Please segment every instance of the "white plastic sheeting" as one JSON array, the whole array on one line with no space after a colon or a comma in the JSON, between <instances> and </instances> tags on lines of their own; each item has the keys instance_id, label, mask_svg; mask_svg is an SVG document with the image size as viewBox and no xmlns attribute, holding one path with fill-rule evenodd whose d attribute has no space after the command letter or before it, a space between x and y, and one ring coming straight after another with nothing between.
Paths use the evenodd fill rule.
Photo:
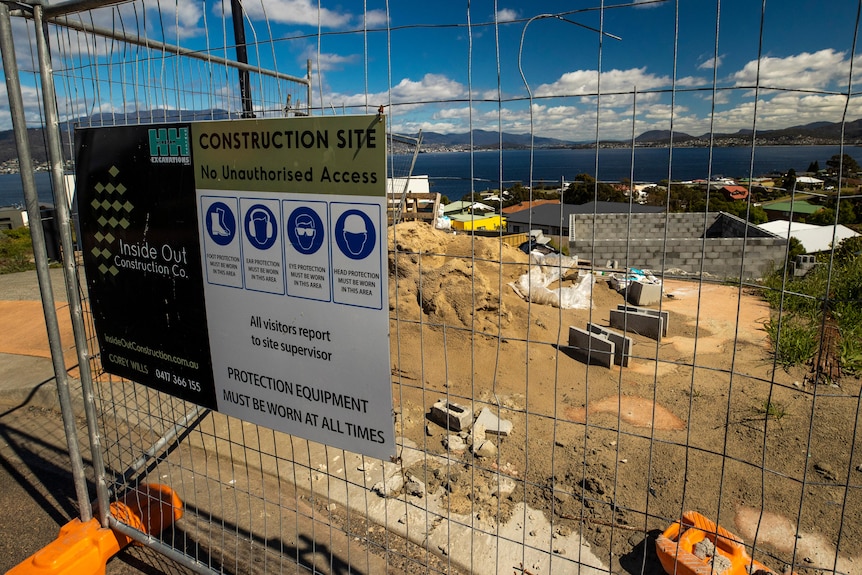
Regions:
<instances>
[{"instance_id":1,"label":"white plastic sheeting","mask_svg":"<svg viewBox=\"0 0 862 575\"><path fill-rule=\"evenodd\" d=\"M577 269L577 258L554 254L544 255L535 251L530 253L530 264L528 272L520 276L518 280L509 284L518 295L527 301L543 305L549 305L566 309L588 309L591 304L592 287L595 282L593 275L589 273L580 273ZM561 286L551 290L549 286L573 276L577 278L574 284L567 286Z\"/></svg>"}]
</instances>

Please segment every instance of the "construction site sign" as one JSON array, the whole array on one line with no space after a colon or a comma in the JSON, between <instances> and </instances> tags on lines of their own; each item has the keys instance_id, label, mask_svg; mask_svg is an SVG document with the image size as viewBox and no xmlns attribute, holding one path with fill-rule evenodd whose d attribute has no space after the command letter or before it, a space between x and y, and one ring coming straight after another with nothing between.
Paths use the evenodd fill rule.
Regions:
<instances>
[{"instance_id":1,"label":"construction site sign","mask_svg":"<svg viewBox=\"0 0 862 575\"><path fill-rule=\"evenodd\" d=\"M79 205L88 286L105 370L235 417L326 444L385 459L395 453L389 361L389 343L385 176L386 170L385 117L363 116L250 120L87 129L76 132Z\"/></svg>"}]
</instances>

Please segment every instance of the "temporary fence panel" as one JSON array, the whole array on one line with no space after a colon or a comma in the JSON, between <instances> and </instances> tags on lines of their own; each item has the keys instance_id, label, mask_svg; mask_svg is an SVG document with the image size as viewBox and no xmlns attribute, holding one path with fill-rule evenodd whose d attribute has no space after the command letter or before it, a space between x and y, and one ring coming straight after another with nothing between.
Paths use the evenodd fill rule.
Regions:
<instances>
[{"instance_id":1,"label":"temporary fence panel","mask_svg":"<svg viewBox=\"0 0 862 575\"><path fill-rule=\"evenodd\" d=\"M856 573L862 569L862 518L860 243L838 225L860 223L854 124L860 112L854 84L860 2L839 2L819 34L799 29L800 14L772 3L655 1L588 4L563 10L555 3L428 5L400 2L335 5L265 2L69 2L50 6L9 4L25 93L40 93L39 70L54 81L43 106L25 99L22 105L60 137L52 167L78 170L77 194L101 212L103 230L70 226L64 256L72 285L80 286L79 347L85 396L92 385L91 440L94 469L102 525L197 572L618 573ZM456 233L419 220L379 227L381 302L320 309L307 293L284 298L255 321L277 321L280 309L302 317L321 315L345 335L344 349L377 349L376 309L390 340L387 358L368 353L318 388L358 386L384 367L374 423L391 458L292 430L270 418L232 417L220 401L258 405L268 384L249 380L245 400L224 390L205 400L188 391L196 381L168 373L185 391L158 386L156 371L103 354L97 339L105 308L113 255L130 206L94 195L118 183L81 179L86 162L114 161L111 145L89 158L80 138L97 140L118 127L155 134L150 146L181 147L175 127L195 132L203 121L220 121L226 134L273 126L285 133L307 121L384 122L386 133L417 134L409 152L387 137L386 175L392 180L428 176L432 193L500 208L523 203L527 210L507 213L509 230L570 239L526 254L497 235ZM259 357L230 338L234 315L217 327L201 310L212 294L186 309L184 296L167 287L140 298L164 300L164 311L127 301L131 337L169 319L164 350L150 345L145 352L170 362L170 346L210 334L213 364ZM178 180L167 180L153 191L154 212L176 217L176 235L205 243L230 229L264 250L263 236L305 225L273 209L257 228L239 217L229 226L192 200L192 216L167 209ZM225 186L215 177L209 186L182 185L236 201L237 215L254 219L240 191L268 206L272 194L323 193L323 181ZM325 228L348 259L366 251L369 229L354 230L345 222ZM823 249L799 240L798 213L816 212ZM291 378L320 377L292 354L275 360ZM313 398L293 392L280 419L290 419ZM347 175L335 194L351 194L363 178L361 169ZM233 159L239 169L259 161L242 145ZM832 122L781 133L791 120ZM790 213L781 218L766 202L789 199ZM824 179L796 177L819 160ZM267 339L276 347L291 341L279 327ZM198 154L190 178L207 178ZM804 49L778 42L795 31ZM386 223L386 182L379 181L382 215ZM324 281L335 284L337 266L329 261ZM140 522L119 503L145 508ZM140 242L127 253L134 259L151 248ZM40 36L49 48L49 59L36 56ZM760 228L768 212L784 226ZM260 152L261 170L275 158ZM152 287L144 268L140 291ZM330 203L321 221L337 217Z\"/></svg>"}]
</instances>

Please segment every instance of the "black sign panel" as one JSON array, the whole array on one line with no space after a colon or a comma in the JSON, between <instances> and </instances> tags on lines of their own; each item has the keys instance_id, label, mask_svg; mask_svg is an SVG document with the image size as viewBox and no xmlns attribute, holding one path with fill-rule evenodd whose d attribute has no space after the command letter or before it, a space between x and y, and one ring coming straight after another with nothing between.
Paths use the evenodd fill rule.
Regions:
<instances>
[{"instance_id":1,"label":"black sign panel","mask_svg":"<svg viewBox=\"0 0 862 575\"><path fill-rule=\"evenodd\" d=\"M90 304L96 324L102 364L105 370L215 410L216 404L203 291L200 248L189 125L173 124L86 129L76 131L77 193Z\"/></svg>"}]
</instances>

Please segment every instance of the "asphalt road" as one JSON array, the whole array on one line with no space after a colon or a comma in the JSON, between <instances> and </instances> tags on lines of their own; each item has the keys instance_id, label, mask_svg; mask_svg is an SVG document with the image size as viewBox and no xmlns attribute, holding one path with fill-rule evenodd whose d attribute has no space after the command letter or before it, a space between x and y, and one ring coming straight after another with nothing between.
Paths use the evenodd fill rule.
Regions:
<instances>
[{"instance_id":1,"label":"asphalt road","mask_svg":"<svg viewBox=\"0 0 862 575\"><path fill-rule=\"evenodd\" d=\"M79 515L77 498L70 469L68 450L61 414L51 405L56 393L52 365L49 359L0 353L0 573L5 573L44 547L57 539L60 527ZM106 571L107 575L148 574L176 574L190 572L150 550L142 547L131 547L109 560ZM40 299L35 271L15 274L0 275L0 299L10 301ZM65 301L65 289L62 282L62 269L51 270L55 300ZM88 455L83 422L79 422L83 453ZM87 489L93 499L95 494L91 478ZM21 327L6 325L2 329L16 329Z\"/></svg>"},{"instance_id":2,"label":"asphalt road","mask_svg":"<svg viewBox=\"0 0 862 575\"><path fill-rule=\"evenodd\" d=\"M71 473L62 420L60 414L54 411L25 404L13 405L1 404L0 409L0 511L0 573L4 573L55 540L61 526L80 515ZM106 575L157 574L177 574L190 572L150 550L140 547L130 547L110 560L107 565ZM94 494L91 480L88 493Z\"/></svg>"}]
</instances>

